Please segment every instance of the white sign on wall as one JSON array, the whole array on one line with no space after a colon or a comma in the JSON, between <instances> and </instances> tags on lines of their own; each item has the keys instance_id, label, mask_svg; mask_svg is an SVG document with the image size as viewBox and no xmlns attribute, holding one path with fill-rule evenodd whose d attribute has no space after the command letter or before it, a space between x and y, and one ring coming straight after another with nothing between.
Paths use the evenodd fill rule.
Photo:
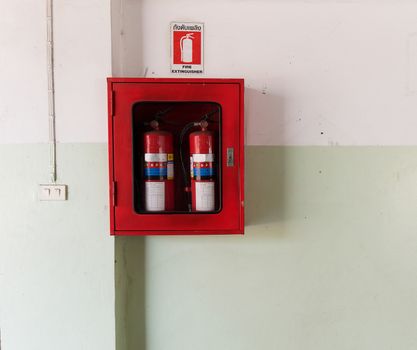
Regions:
<instances>
[{"instance_id":1,"label":"white sign on wall","mask_svg":"<svg viewBox=\"0 0 417 350\"><path fill-rule=\"evenodd\" d=\"M203 73L203 52L204 30L204 23L172 22L170 27L171 37L171 73L199 74Z\"/></svg>"}]
</instances>

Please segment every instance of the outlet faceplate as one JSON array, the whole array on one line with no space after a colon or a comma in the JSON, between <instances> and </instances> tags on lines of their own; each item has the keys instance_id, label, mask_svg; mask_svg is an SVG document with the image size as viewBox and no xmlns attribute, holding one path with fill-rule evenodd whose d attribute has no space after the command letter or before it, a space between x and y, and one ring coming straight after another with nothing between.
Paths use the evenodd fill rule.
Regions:
<instances>
[{"instance_id":1,"label":"outlet faceplate","mask_svg":"<svg viewBox=\"0 0 417 350\"><path fill-rule=\"evenodd\" d=\"M67 185L55 184L40 184L39 187L38 198L42 201L63 201L67 200Z\"/></svg>"}]
</instances>

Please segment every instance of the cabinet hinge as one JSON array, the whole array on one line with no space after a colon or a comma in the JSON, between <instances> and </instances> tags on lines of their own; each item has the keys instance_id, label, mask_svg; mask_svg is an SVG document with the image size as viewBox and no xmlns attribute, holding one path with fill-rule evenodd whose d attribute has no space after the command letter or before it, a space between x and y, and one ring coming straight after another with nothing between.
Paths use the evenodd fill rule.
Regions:
<instances>
[{"instance_id":1,"label":"cabinet hinge","mask_svg":"<svg viewBox=\"0 0 417 350\"><path fill-rule=\"evenodd\" d=\"M111 114L113 118L115 115L115 92L116 91L112 90L111 95Z\"/></svg>"}]
</instances>

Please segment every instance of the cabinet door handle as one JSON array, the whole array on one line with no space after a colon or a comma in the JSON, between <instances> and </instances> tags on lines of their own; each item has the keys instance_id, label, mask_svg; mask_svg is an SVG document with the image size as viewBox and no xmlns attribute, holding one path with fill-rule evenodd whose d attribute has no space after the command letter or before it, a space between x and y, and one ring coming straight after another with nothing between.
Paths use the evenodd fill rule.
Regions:
<instances>
[{"instance_id":1,"label":"cabinet door handle","mask_svg":"<svg viewBox=\"0 0 417 350\"><path fill-rule=\"evenodd\" d=\"M231 148L227 148L227 167L233 167L234 165L234 149L232 146Z\"/></svg>"}]
</instances>

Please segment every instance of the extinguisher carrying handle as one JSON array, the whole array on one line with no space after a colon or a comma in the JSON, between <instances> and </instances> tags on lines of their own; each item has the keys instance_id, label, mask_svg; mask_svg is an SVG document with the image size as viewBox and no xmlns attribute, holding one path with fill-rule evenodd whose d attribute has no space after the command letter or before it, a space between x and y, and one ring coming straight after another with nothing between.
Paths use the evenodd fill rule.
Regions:
<instances>
[{"instance_id":1,"label":"extinguisher carrying handle","mask_svg":"<svg viewBox=\"0 0 417 350\"><path fill-rule=\"evenodd\" d=\"M158 119L159 119L163 116L170 112L174 107L175 106L170 106L166 108L166 109L158 111L155 115L155 119L159 121Z\"/></svg>"},{"instance_id":2,"label":"extinguisher carrying handle","mask_svg":"<svg viewBox=\"0 0 417 350\"><path fill-rule=\"evenodd\" d=\"M161 122L165 123L167 122L163 119L163 115L164 116L174 109L174 106L170 106L165 109L161 110L156 113L155 114L152 121L143 123L144 126L152 126L152 123L156 121L156 122L161 123Z\"/></svg>"},{"instance_id":3,"label":"extinguisher carrying handle","mask_svg":"<svg viewBox=\"0 0 417 350\"><path fill-rule=\"evenodd\" d=\"M211 116L219 112L218 110L214 110L210 112L209 112L202 116L201 120L198 122L201 123L203 121L209 121L213 123L218 123L218 121L209 119Z\"/></svg>"},{"instance_id":4,"label":"extinguisher carrying handle","mask_svg":"<svg viewBox=\"0 0 417 350\"><path fill-rule=\"evenodd\" d=\"M166 120L164 117L176 107L172 106L171 106L163 110L158 111L154 116L152 121L143 123L144 126L151 126L153 121L157 121L159 124L163 124L180 127L184 125L181 123L174 123L176 122ZM219 112L216 110L209 112L202 116L200 120L194 123L198 124L202 122L200 121L208 121L212 123L218 123L218 120L216 120L210 119L210 117Z\"/></svg>"}]
</instances>

